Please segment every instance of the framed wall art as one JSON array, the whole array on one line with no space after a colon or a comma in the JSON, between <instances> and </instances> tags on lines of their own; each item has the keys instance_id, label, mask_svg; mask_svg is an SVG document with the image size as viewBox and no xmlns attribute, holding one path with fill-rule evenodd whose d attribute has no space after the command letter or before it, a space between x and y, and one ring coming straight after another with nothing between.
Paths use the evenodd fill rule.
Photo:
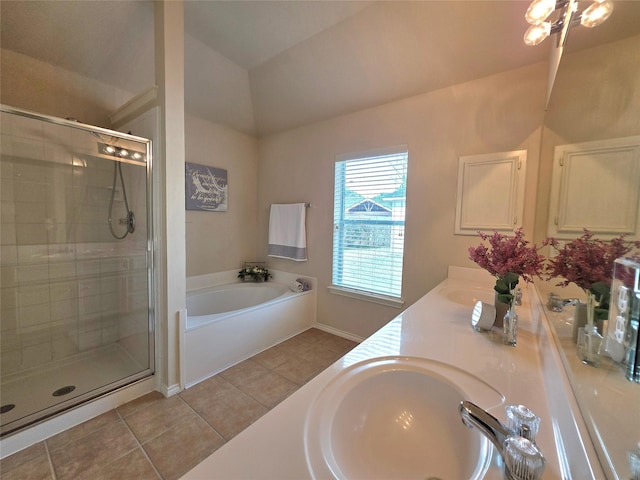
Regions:
<instances>
[{"instance_id":1,"label":"framed wall art","mask_svg":"<svg viewBox=\"0 0 640 480\"><path fill-rule=\"evenodd\" d=\"M227 170L214 167L196 164L187 162L185 165L185 198L186 210L198 210L205 211L226 212L228 205L228 197Z\"/></svg>"}]
</instances>

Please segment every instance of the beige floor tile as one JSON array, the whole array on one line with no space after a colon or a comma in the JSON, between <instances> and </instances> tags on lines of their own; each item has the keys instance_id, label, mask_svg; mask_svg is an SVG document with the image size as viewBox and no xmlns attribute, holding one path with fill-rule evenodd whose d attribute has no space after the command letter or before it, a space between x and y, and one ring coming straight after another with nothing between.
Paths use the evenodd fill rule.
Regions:
<instances>
[{"instance_id":1,"label":"beige floor tile","mask_svg":"<svg viewBox=\"0 0 640 480\"><path fill-rule=\"evenodd\" d=\"M253 398L266 407L272 408L283 400L300 387L284 377L270 371L246 384L238 385L241 390Z\"/></svg>"},{"instance_id":2,"label":"beige floor tile","mask_svg":"<svg viewBox=\"0 0 640 480\"><path fill-rule=\"evenodd\" d=\"M321 345L312 345L305 353L300 356L300 358L313 363L321 367L326 368L340 358L343 355Z\"/></svg>"},{"instance_id":3,"label":"beige floor tile","mask_svg":"<svg viewBox=\"0 0 640 480\"><path fill-rule=\"evenodd\" d=\"M276 347L278 348L287 355L292 356L298 356L302 354L308 350L313 344L313 342L304 341L295 337L281 343Z\"/></svg>"},{"instance_id":4,"label":"beige floor tile","mask_svg":"<svg viewBox=\"0 0 640 480\"><path fill-rule=\"evenodd\" d=\"M200 402L208 403L210 399L220 394L232 389L236 389L231 384L219 375L215 375L179 393L179 396L193 408Z\"/></svg>"},{"instance_id":5,"label":"beige floor tile","mask_svg":"<svg viewBox=\"0 0 640 480\"><path fill-rule=\"evenodd\" d=\"M220 447L225 441L202 419L196 416L186 419L142 446L164 480L171 480L179 478Z\"/></svg>"},{"instance_id":6,"label":"beige floor tile","mask_svg":"<svg viewBox=\"0 0 640 480\"><path fill-rule=\"evenodd\" d=\"M141 448L137 448L128 454L113 462L91 476L91 480L123 480L127 479L136 480L156 480L161 479Z\"/></svg>"},{"instance_id":7,"label":"beige floor tile","mask_svg":"<svg viewBox=\"0 0 640 480\"><path fill-rule=\"evenodd\" d=\"M7 457L6 457L0 461L0 473L6 473L22 465L38 459L38 458L43 456L46 458L47 455L44 442L39 442L29 447Z\"/></svg>"},{"instance_id":8,"label":"beige floor tile","mask_svg":"<svg viewBox=\"0 0 640 480\"><path fill-rule=\"evenodd\" d=\"M332 338L327 338L320 340L319 344L337 352L343 354L353 349L357 344L356 342L340 337L336 336L332 336Z\"/></svg>"},{"instance_id":9,"label":"beige floor tile","mask_svg":"<svg viewBox=\"0 0 640 480\"><path fill-rule=\"evenodd\" d=\"M316 342L317 340L322 338L326 338L326 336L331 334L322 330L315 328L311 328L297 335L295 338L312 343Z\"/></svg>"},{"instance_id":10,"label":"beige floor tile","mask_svg":"<svg viewBox=\"0 0 640 480\"><path fill-rule=\"evenodd\" d=\"M314 362L300 358L296 359L290 359L285 362L274 369L274 372L295 383L299 386L302 386L321 371L323 367Z\"/></svg>"},{"instance_id":11,"label":"beige floor tile","mask_svg":"<svg viewBox=\"0 0 640 480\"><path fill-rule=\"evenodd\" d=\"M181 397L221 435L224 439L228 441L263 415L268 412L267 408L219 376L215 376L181 393Z\"/></svg>"},{"instance_id":12,"label":"beige floor tile","mask_svg":"<svg viewBox=\"0 0 640 480\"><path fill-rule=\"evenodd\" d=\"M122 420L110 423L84 437L68 443L62 447L50 451L51 458L58 480L76 480L82 476L89 478L94 475L102 468L138 447L138 443Z\"/></svg>"},{"instance_id":13,"label":"beige floor tile","mask_svg":"<svg viewBox=\"0 0 640 480\"><path fill-rule=\"evenodd\" d=\"M159 391L154 391L149 393L120 406L116 409L118 413L124 417L131 415L137 411L155 403L164 400L165 398Z\"/></svg>"},{"instance_id":14,"label":"beige floor tile","mask_svg":"<svg viewBox=\"0 0 640 480\"><path fill-rule=\"evenodd\" d=\"M256 355L250 359L269 369L273 369L287 361L291 357L285 350L277 346L271 348Z\"/></svg>"},{"instance_id":15,"label":"beige floor tile","mask_svg":"<svg viewBox=\"0 0 640 480\"><path fill-rule=\"evenodd\" d=\"M291 337L277 345L277 346L290 345L294 345L302 343L313 343L313 335L309 335L304 332L298 335Z\"/></svg>"},{"instance_id":16,"label":"beige floor tile","mask_svg":"<svg viewBox=\"0 0 640 480\"><path fill-rule=\"evenodd\" d=\"M227 369L219 374L224 379L236 386L240 387L242 385L249 384L256 379L258 379L268 373L269 373L269 369L250 359L248 359Z\"/></svg>"},{"instance_id":17,"label":"beige floor tile","mask_svg":"<svg viewBox=\"0 0 640 480\"><path fill-rule=\"evenodd\" d=\"M185 417L189 417L195 415L192 409L182 401L181 397L176 395L172 397L163 399L149 404L144 408L139 409L134 413L124 418L127 424L140 443L144 443L148 441L179 423L183 422Z\"/></svg>"},{"instance_id":18,"label":"beige floor tile","mask_svg":"<svg viewBox=\"0 0 640 480\"><path fill-rule=\"evenodd\" d=\"M107 424L120 421L120 417L114 409L105 413L60 433L46 440L48 446L50 450L55 450L62 447L70 442L76 441L106 426Z\"/></svg>"},{"instance_id":19,"label":"beige floor tile","mask_svg":"<svg viewBox=\"0 0 640 480\"><path fill-rule=\"evenodd\" d=\"M8 472L0 474L0 478L3 480L54 480L48 459L46 457L33 460L18 467Z\"/></svg>"},{"instance_id":20,"label":"beige floor tile","mask_svg":"<svg viewBox=\"0 0 640 480\"><path fill-rule=\"evenodd\" d=\"M232 384L218 375L210 378L180 393L181 398L192 408L197 411L213 403L224 402L226 403L234 401L238 396L246 396L242 391Z\"/></svg>"},{"instance_id":21,"label":"beige floor tile","mask_svg":"<svg viewBox=\"0 0 640 480\"><path fill-rule=\"evenodd\" d=\"M5 480L21 480L25 479L34 480L53 480L53 475L43 442L41 442L35 445L2 460L0 464L0 479Z\"/></svg>"},{"instance_id":22,"label":"beige floor tile","mask_svg":"<svg viewBox=\"0 0 640 480\"><path fill-rule=\"evenodd\" d=\"M216 406L204 410L199 414L227 441L229 441L256 421L270 410L249 397L244 397L236 403Z\"/></svg>"}]
</instances>

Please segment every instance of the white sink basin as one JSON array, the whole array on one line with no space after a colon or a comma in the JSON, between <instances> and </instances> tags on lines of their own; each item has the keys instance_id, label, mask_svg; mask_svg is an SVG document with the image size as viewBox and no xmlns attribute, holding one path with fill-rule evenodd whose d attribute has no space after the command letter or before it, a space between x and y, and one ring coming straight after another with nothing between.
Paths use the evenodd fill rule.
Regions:
<instances>
[{"instance_id":1,"label":"white sink basin","mask_svg":"<svg viewBox=\"0 0 640 480\"><path fill-rule=\"evenodd\" d=\"M488 288L480 288L476 287L464 288L445 286L436 291L438 294L455 303L472 306L475 305L477 301L482 301L486 303L493 304L494 302L494 293L492 289Z\"/></svg>"},{"instance_id":2,"label":"white sink basin","mask_svg":"<svg viewBox=\"0 0 640 480\"><path fill-rule=\"evenodd\" d=\"M473 479L482 478L489 466L493 447L479 432L465 427L459 418L458 407L462 399L468 399L486 409L504 403L504 397L486 383L454 367L424 359L404 357L384 357L361 362L346 369L330 382L310 407L305 426L305 447L308 466L314 479L408 479L412 478Z\"/></svg>"}]
</instances>

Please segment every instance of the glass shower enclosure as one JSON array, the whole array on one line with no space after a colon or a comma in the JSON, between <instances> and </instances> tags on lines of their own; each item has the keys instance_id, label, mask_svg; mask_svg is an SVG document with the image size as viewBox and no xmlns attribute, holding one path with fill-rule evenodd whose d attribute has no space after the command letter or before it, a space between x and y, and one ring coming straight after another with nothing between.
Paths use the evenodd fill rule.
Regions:
<instances>
[{"instance_id":1,"label":"glass shower enclosure","mask_svg":"<svg viewBox=\"0 0 640 480\"><path fill-rule=\"evenodd\" d=\"M0 181L1 206L0 347L0 432L3 436L151 375L154 369L153 273L151 141L72 121L43 116L1 105L1 158Z\"/></svg>"}]
</instances>

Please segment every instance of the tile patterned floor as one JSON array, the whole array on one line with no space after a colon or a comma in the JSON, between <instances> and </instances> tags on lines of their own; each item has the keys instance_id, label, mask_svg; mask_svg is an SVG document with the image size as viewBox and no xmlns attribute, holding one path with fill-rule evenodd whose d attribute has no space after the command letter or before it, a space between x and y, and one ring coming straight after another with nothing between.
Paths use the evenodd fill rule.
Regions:
<instances>
[{"instance_id":1,"label":"tile patterned floor","mask_svg":"<svg viewBox=\"0 0 640 480\"><path fill-rule=\"evenodd\" d=\"M355 342L312 328L170 398L164 398L159 392L153 392L61 433L2 460L0 464L0 480L70 480L177 479L355 346Z\"/></svg>"}]
</instances>

